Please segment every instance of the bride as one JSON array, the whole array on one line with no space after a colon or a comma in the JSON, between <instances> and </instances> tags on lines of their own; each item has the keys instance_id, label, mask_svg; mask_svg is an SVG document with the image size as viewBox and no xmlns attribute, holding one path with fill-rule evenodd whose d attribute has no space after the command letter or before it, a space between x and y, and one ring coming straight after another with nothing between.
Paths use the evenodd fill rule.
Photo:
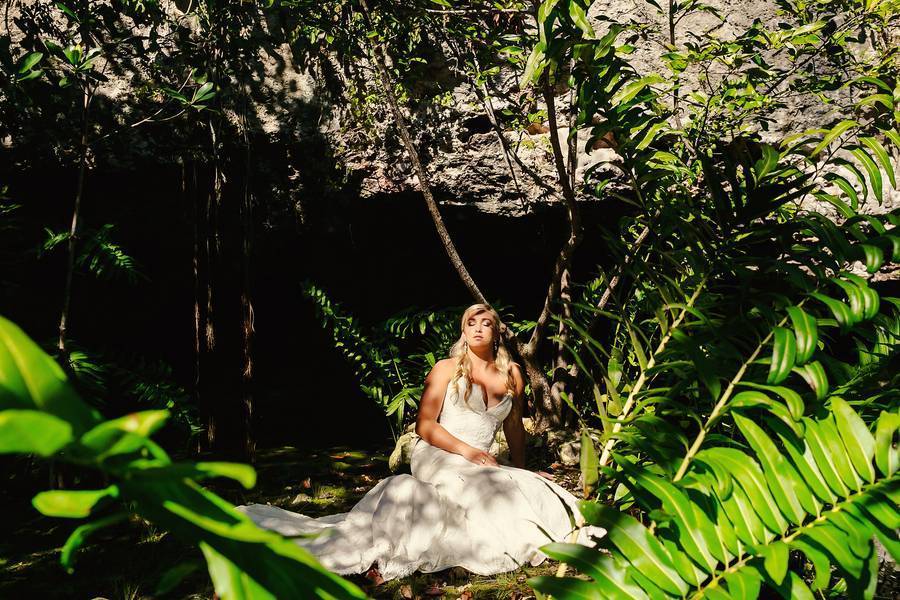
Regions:
<instances>
[{"instance_id":1,"label":"bride","mask_svg":"<svg viewBox=\"0 0 900 600\"><path fill-rule=\"evenodd\" d=\"M497 313L487 304L476 304L463 311L460 337L451 349L449 358L437 362L425 380L415 432L420 436L411 454L411 475L396 475L382 480L348 512L315 519L268 505L256 504L240 507L256 524L288 536L315 533L320 535L299 538L295 541L313 553L325 567L339 574L364 573L376 564L383 580L407 576L416 570L432 572L458 566L483 576L513 570L526 563L537 565L547 557L538 548L552 541L576 541L590 546L605 530L583 525L576 498L561 487L524 468L523 376L499 337ZM501 423L509 446L513 466L501 466L488 451Z\"/></svg>"}]
</instances>

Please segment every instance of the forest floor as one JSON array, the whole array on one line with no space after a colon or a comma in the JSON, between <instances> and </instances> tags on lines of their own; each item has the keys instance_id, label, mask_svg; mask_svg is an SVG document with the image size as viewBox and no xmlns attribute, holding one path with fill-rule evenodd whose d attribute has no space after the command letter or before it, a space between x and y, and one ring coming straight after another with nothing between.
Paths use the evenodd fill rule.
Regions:
<instances>
[{"instance_id":1,"label":"forest floor","mask_svg":"<svg viewBox=\"0 0 900 600\"><path fill-rule=\"evenodd\" d=\"M60 549L76 525L75 521L48 518L38 514L27 499L0 493L6 517L0 527L0 598L83 599L135 600L146 598L214 598L213 590L199 550L138 519L102 531L89 538L78 554L74 572L68 575L59 563ZM253 490L243 491L220 481L209 482L208 487L236 504L268 503L315 517L348 510L381 479L389 475L386 449L367 451L341 447L313 451L284 447L261 451L257 460L258 484ZM487 599L522 600L535 597L525 581L531 576L553 574L558 563L548 560L544 564L490 577L477 576L458 568L431 574L418 574L375 586L362 576L349 577L375 599L417 599L440 598L470 600ZM559 468L553 473L558 483L571 489L578 477L577 469Z\"/></svg>"}]
</instances>

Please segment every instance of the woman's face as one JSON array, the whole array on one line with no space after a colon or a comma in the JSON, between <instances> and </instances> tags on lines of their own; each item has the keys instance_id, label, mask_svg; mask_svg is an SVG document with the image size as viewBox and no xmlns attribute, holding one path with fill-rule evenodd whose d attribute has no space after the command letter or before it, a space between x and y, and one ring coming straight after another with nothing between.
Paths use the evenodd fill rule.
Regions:
<instances>
[{"instance_id":1,"label":"woman's face","mask_svg":"<svg viewBox=\"0 0 900 600\"><path fill-rule=\"evenodd\" d=\"M463 331L469 347L474 349L484 347L491 348L494 342L495 330L493 320L490 314L486 312L482 312L469 316L464 325Z\"/></svg>"}]
</instances>

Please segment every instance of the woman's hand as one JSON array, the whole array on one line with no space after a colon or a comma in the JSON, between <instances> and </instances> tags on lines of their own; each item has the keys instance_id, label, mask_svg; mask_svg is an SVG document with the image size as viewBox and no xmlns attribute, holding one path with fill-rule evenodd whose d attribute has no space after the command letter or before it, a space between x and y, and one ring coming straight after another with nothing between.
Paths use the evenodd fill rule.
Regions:
<instances>
[{"instance_id":1,"label":"woman's hand","mask_svg":"<svg viewBox=\"0 0 900 600\"><path fill-rule=\"evenodd\" d=\"M481 466L497 466L498 464L495 458L487 452L479 450L469 446L462 454L463 457L475 464Z\"/></svg>"}]
</instances>

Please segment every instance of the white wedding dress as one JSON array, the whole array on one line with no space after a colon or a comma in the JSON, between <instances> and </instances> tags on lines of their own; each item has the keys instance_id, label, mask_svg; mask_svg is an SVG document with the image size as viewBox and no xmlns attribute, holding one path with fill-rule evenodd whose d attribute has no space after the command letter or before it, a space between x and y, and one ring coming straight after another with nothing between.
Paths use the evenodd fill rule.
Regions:
<instances>
[{"instance_id":1,"label":"white wedding dress","mask_svg":"<svg viewBox=\"0 0 900 600\"><path fill-rule=\"evenodd\" d=\"M395 475L381 481L348 512L315 519L268 505L256 504L238 507L260 526L290 536L320 532L316 537L299 537L296 542L314 554L326 568L340 574L363 573L376 564L384 580L407 576L415 571L432 572L458 566L483 576L512 570L526 563L536 566L547 557L538 548L552 541L569 541L574 528L583 525L576 498L563 488L530 471L507 466L480 466L419 439L411 454L411 475ZM481 386L472 386L468 407L462 400L464 382L460 381L456 390L448 385L438 422L456 438L487 452L502 422L511 410L512 396L508 394L499 404L487 409ZM577 530L576 542L593 546L592 537L601 537L606 531L588 525Z\"/></svg>"}]
</instances>

